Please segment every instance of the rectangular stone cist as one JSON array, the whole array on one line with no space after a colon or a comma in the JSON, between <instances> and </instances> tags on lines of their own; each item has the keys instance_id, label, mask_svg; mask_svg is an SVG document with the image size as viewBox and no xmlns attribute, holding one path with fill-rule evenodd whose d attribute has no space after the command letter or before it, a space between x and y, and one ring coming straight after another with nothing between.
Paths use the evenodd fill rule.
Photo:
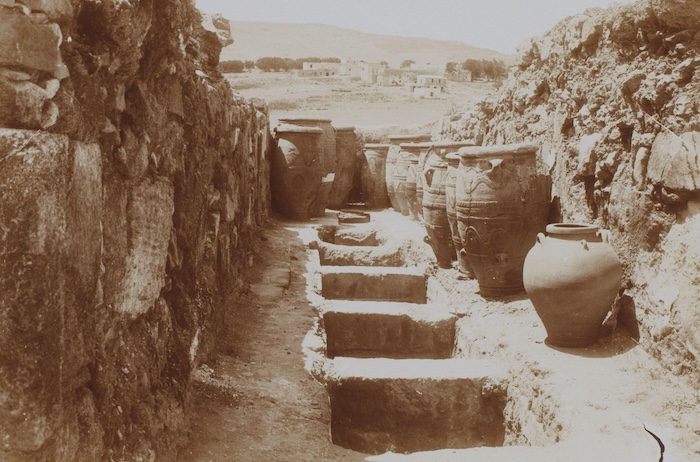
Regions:
<instances>
[{"instance_id":1,"label":"rectangular stone cist","mask_svg":"<svg viewBox=\"0 0 700 462\"><path fill-rule=\"evenodd\" d=\"M417 303L426 303L426 285L427 277L422 269L416 268L392 267L366 267L349 266L345 267L321 267L322 296L329 299L392 301L399 301Z\"/></svg>"},{"instance_id":2,"label":"rectangular stone cist","mask_svg":"<svg viewBox=\"0 0 700 462\"><path fill-rule=\"evenodd\" d=\"M331 404L331 435L334 443L360 452L376 454L387 452L413 452L447 448L466 448L484 446L501 446L504 440L505 430L503 410L506 402L506 371L497 363L487 360L447 359L440 360L420 359L382 359L335 358L330 364L326 382Z\"/></svg>"}]
</instances>

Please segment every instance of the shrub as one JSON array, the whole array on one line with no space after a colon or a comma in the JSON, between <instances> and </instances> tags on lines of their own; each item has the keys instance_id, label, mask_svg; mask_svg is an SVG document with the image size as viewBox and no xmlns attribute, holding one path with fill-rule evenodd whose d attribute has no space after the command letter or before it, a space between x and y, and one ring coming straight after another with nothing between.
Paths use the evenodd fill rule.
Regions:
<instances>
[{"instance_id":1,"label":"shrub","mask_svg":"<svg viewBox=\"0 0 700 462\"><path fill-rule=\"evenodd\" d=\"M225 73L242 73L245 69L245 65L243 61L237 60L231 61L224 61L220 62L218 68L220 72Z\"/></svg>"}]
</instances>

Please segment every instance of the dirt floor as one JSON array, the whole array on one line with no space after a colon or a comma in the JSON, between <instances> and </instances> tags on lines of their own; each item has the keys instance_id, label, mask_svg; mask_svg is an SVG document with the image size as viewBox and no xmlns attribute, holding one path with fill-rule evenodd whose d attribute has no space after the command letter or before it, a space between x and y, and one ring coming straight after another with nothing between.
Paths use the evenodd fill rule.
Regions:
<instances>
[{"instance_id":1,"label":"dirt floor","mask_svg":"<svg viewBox=\"0 0 700 462\"><path fill-rule=\"evenodd\" d=\"M250 291L242 298L231 300L227 310L224 335L219 341L219 348L212 358L198 370L195 377L191 435L191 445L180 454L180 462L253 461L361 461L365 456L330 444L329 430L330 413L327 395L323 385L315 381L304 369L302 340L316 318L316 311L309 303L306 293L306 278L307 250L295 230L280 222L273 222L260 236L254 265L249 274Z\"/></svg>"},{"instance_id":2,"label":"dirt floor","mask_svg":"<svg viewBox=\"0 0 700 462\"><path fill-rule=\"evenodd\" d=\"M390 210L373 214L373 220L401 238L416 241L404 257L414 262L426 263L434 285L429 285L429 298L449 304L460 318L455 357L495 359L506 366L510 377L506 410L506 447L435 451L410 455L391 454L368 456L332 445L329 432L330 412L326 390L304 369L309 360L301 348L309 330L313 333L320 296L314 290L313 273L318 257L307 245L315 225L272 220L271 225L261 233L254 265L249 274L250 287L244 297L231 301L218 351L196 372L190 446L180 453L180 462L221 461L431 461L435 460L532 461L544 460L640 462L659 460L659 444L644 430L645 426L661 437L665 445L665 461L686 462L700 459L700 397L696 386L666 372L622 330L584 349L553 348L544 342L546 334L525 294L489 301L480 297L476 281L459 279L456 269L436 269L429 252L419 238L422 227ZM337 223L328 212L324 221Z\"/></svg>"},{"instance_id":3,"label":"dirt floor","mask_svg":"<svg viewBox=\"0 0 700 462\"><path fill-rule=\"evenodd\" d=\"M496 90L493 82L448 82L447 92L439 99L418 99L399 87L381 87L345 77L300 78L288 73L254 73L227 74L226 77L233 89L246 98L261 98L268 102L273 126L280 117L315 117L332 119L334 126L355 126L361 129L384 127L416 128L434 124L441 116L465 113L473 104Z\"/></svg>"}]
</instances>

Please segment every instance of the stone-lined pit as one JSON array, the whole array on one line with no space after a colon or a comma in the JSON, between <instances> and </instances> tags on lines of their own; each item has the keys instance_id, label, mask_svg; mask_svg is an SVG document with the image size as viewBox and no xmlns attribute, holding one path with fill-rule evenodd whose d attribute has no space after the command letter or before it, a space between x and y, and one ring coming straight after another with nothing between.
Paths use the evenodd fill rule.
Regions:
<instances>
[{"instance_id":1,"label":"stone-lined pit","mask_svg":"<svg viewBox=\"0 0 700 462\"><path fill-rule=\"evenodd\" d=\"M334 301L323 311L322 320L326 335L326 343L327 353L330 358L337 356L354 357L419 358L444 359L452 356L455 343L455 325L457 317L443 306L431 304L422 304L391 302Z\"/></svg>"},{"instance_id":2,"label":"stone-lined pit","mask_svg":"<svg viewBox=\"0 0 700 462\"><path fill-rule=\"evenodd\" d=\"M503 412L506 400L506 370L494 361L453 359L439 360L415 359L394 360L381 358L364 359L339 357L332 360L326 380L331 406L331 431L333 442L341 446L367 453L379 454L387 451L410 452L448 448L465 448L483 446L498 446L503 444L505 431Z\"/></svg>"},{"instance_id":3,"label":"stone-lined pit","mask_svg":"<svg viewBox=\"0 0 700 462\"><path fill-rule=\"evenodd\" d=\"M391 301L402 301L416 303L426 303L426 276L422 270L413 268L397 267L378 267L337 266L333 267L325 267L321 270L322 288L322 295L328 299L355 300Z\"/></svg>"},{"instance_id":4,"label":"stone-lined pit","mask_svg":"<svg viewBox=\"0 0 700 462\"><path fill-rule=\"evenodd\" d=\"M402 235L394 238L374 222L348 229L325 225L318 229L321 242L315 241L310 247L319 250L320 293L325 299L319 305L320 321L304 342L310 359L306 367L326 386L331 406L331 436L334 444L368 454L397 453L415 453L449 448L458 449L544 442L533 437L517 434L521 430L531 431L540 420L542 406L532 407L522 403L536 403L541 390L528 390L526 382L512 381L504 362L480 357L469 358L457 337L458 316L450 308L448 295L423 255L419 250L405 251L418 245ZM404 267L391 267L383 252L385 248L402 249L400 262ZM550 414L545 414L552 419L552 435L562 430ZM350 235L352 245L338 245L338 238L346 241ZM418 225L402 218L408 227ZM547 444L556 442L559 436L554 436ZM361 260L363 265L347 266ZM376 247L366 244L376 239Z\"/></svg>"},{"instance_id":5,"label":"stone-lined pit","mask_svg":"<svg viewBox=\"0 0 700 462\"><path fill-rule=\"evenodd\" d=\"M318 242L316 245L319 255L321 265L328 266L371 266L394 267L403 266L403 261L401 252L399 247L386 245L376 246L362 246L330 244L323 242Z\"/></svg>"}]
</instances>

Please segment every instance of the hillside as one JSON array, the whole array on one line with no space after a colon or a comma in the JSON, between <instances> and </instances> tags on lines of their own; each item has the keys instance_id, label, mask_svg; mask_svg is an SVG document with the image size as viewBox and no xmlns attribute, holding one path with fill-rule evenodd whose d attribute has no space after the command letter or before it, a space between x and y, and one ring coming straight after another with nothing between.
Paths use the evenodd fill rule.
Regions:
<instances>
[{"instance_id":1,"label":"hillside","mask_svg":"<svg viewBox=\"0 0 700 462\"><path fill-rule=\"evenodd\" d=\"M467 59L498 59L512 65L515 57L492 50L477 48L466 43L414 37L406 37L372 34L365 33L339 27L320 24L304 24L231 21L231 30L235 42L222 50L221 60L253 60L265 56L276 56L294 58L313 56L347 58L377 62L384 60L397 67L403 60L411 59L420 64L441 64L451 61L461 62Z\"/></svg>"}]
</instances>

